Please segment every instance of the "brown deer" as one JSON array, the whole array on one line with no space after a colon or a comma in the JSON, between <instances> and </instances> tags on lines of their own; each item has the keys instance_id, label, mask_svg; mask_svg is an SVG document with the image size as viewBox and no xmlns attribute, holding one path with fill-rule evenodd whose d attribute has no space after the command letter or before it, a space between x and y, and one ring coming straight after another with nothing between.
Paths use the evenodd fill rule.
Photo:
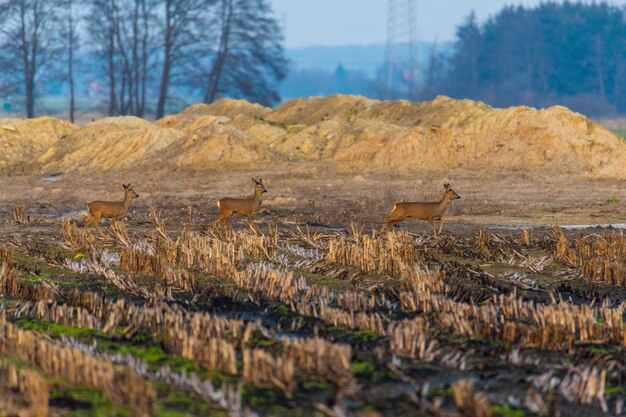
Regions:
<instances>
[{"instance_id":1,"label":"brown deer","mask_svg":"<svg viewBox=\"0 0 626 417\"><path fill-rule=\"evenodd\" d=\"M85 223L84 228L87 229L91 223L95 223L98 230L101 217L110 218L114 220L119 220L123 218L127 215L131 202L140 196L132 189L131 184L126 185L122 184L125 191L124 199L121 201L94 201L87 204L89 215L89 217Z\"/></svg>"},{"instance_id":2,"label":"brown deer","mask_svg":"<svg viewBox=\"0 0 626 417\"><path fill-rule=\"evenodd\" d=\"M261 177L258 181L253 178L252 179L254 186L254 195L251 197L246 199L228 198L222 198L217 203L220 214L218 218L213 223L212 227L215 228L219 221L225 227L229 219L235 214L243 216L247 216L250 227L252 231L257 232L253 224L253 216L259 212L262 201L262 195L267 192L266 188L264 186Z\"/></svg>"},{"instance_id":3,"label":"brown deer","mask_svg":"<svg viewBox=\"0 0 626 417\"><path fill-rule=\"evenodd\" d=\"M383 229L393 225L407 218L414 218L428 221L431 225L433 229L434 237L441 233L444 221L442 217L450 202L461 197L450 187L450 184L444 184L444 194L441 200L437 202L404 202L396 203L391 211L391 213L385 220ZM440 222L438 234L435 226L436 219Z\"/></svg>"}]
</instances>

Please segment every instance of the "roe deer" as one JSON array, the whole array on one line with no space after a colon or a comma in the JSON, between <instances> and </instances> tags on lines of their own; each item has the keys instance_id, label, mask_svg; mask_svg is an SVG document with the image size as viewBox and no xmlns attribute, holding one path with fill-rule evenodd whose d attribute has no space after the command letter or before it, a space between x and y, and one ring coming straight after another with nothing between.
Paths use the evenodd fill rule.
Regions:
<instances>
[{"instance_id":1,"label":"roe deer","mask_svg":"<svg viewBox=\"0 0 626 417\"><path fill-rule=\"evenodd\" d=\"M439 202L404 202L396 203L391 211L392 213L385 220L384 228L391 226L407 218L414 218L428 221L431 225L433 229L435 239L438 234L435 227L435 220L440 220L439 235L441 233L444 221L442 217L450 202L461 197L452 189L449 184L444 184L444 194L442 198Z\"/></svg>"},{"instance_id":2,"label":"roe deer","mask_svg":"<svg viewBox=\"0 0 626 417\"><path fill-rule=\"evenodd\" d=\"M127 215L129 207L133 199L134 200L140 196L132 189L131 184L126 185L122 184L125 191L124 199L121 201L94 201L87 204L89 215L89 217L85 223L84 227L86 230L91 223L95 222L97 230L99 227L101 217L107 218L111 218L114 220L119 220L123 218Z\"/></svg>"},{"instance_id":3,"label":"roe deer","mask_svg":"<svg viewBox=\"0 0 626 417\"><path fill-rule=\"evenodd\" d=\"M217 204L220 215L213 223L212 227L215 228L219 221L225 227L231 216L236 215L247 216L250 228L255 232L257 232L253 224L253 215L259 212L262 200L262 195L267 192L266 188L264 186L261 177L258 181L253 178L252 179L254 186L254 195L248 199L226 198L220 199Z\"/></svg>"}]
</instances>

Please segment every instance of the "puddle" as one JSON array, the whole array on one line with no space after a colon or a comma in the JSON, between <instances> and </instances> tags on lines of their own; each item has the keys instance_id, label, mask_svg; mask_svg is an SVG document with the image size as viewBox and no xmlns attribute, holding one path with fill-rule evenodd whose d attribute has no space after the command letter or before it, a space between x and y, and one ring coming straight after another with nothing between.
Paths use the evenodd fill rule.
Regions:
<instances>
[{"instance_id":1,"label":"puddle","mask_svg":"<svg viewBox=\"0 0 626 417\"><path fill-rule=\"evenodd\" d=\"M81 214L82 213L86 213L86 210L82 209L84 210L76 210L62 211L61 214L63 216L76 216Z\"/></svg>"},{"instance_id":2,"label":"puddle","mask_svg":"<svg viewBox=\"0 0 626 417\"><path fill-rule=\"evenodd\" d=\"M507 226L489 225L491 226L486 226L487 229L502 230L516 230L531 229L534 227L538 227L536 226L525 225L519 226Z\"/></svg>"},{"instance_id":3,"label":"puddle","mask_svg":"<svg viewBox=\"0 0 626 417\"><path fill-rule=\"evenodd\" d=\"M307 227L316 228L325 232L339 232L346 233L347 231L345 228L341 227L336 227L319 223L307 223L303 226Z\"/></svg>"},{"instance_id":4,"label":"puddle","mask_svg":"<svg viewBox=\"0 0 626 417\"><path fill-rule=\"evenodd\" d=\"M626 223L608 223L604 224L578 224L564 225L560 225L561 228L571 230L575 230L593 228L605 228L622 229L626 229Z\"/></svg>"},{"instance_id":5,"label":"puddle","mask_svg":"<svg viewBox=\"0 0 626 417\"><path fill-rule=\"evenodd\" d=\"M571 230L577 230L597 228L605 228L622 229L626 229L626 223L603 223L601 224L563 224L559 225L562 229ZM552 227L552 225L531 225L509 226L503 226L494 225L490 226L487 226L487 229L504 230L517 230L530 229L538 227Z\"/></svg>"}]
</instances>

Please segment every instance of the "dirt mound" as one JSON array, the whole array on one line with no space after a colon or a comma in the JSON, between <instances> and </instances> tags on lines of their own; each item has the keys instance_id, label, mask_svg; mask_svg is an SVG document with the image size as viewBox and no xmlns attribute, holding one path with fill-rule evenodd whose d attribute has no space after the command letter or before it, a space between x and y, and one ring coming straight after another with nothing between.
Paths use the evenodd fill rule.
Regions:
<instances>
[{"instance_id":1,"label":"dirt mound","mask_svg":"<svg viewBox=\"0 0 626 417\"><path fill-rule=\"evenodd\" d=\"M280 123L286 125L293 125L298 124L311 125L329 120L337 120L350 121L355 120L358 116L369 109L369 107L380 103L380 101L366 98L362 96L340 95L332 95L327 97L319 97L299 98L288 101L269 114L265 116L266 120L276 123Z\"/></svg>"},{"instance_id":2,"label":"dirt mound","mask_svg":"<svg viewBox=\"0 0 626 417\"><path fill-rule=\"evenodd\" d=\"M359 120L378 120L390 124L401 126L432 125L439 127L460 127L472 119L493 110L489 105L471 100L457 100L442 96L438 96L435 100L426 102L411 102L406 100L390 101L382 101L370 99L362 96L338 95L333 95L326 97L315 97L294 99L284 104L266 116L266 120L287 125L303 124L311 125L330 120L352 122Z\"/></svg>"},{"instance_id":3,"label":"dirt mound","mask_svg":"<svg viewBox=\"0 0 626 417\"><path fill-rule=\"evenodd\" d=\"M111 117L102 119L89 124L54 144L37 162L42 165L44 171L70 171L120 169L129 169L141 165L145 161L185 135L181 132L174 129L162 128L140 118L128 116L124 117Z\"/></svg>"},{"instance_id":4,"label":"dirt mound","mask_svg":"<svg viewBox=\"0 0 626 417\"><path fill-rule=\"evenodd\" d=\"M232 126L221 124L203 126L189 133L182 139L163 150L151 164L160 163L164 166L177 171L200 171L214 169L220 165L257 163L264 162L275 162L280 158L272 152L251 134L242 131Z\"/></svg>"},{"instance_id":5,"label":"dirt mound","mask_svg":"<svg viewBox=\"0 0 626 417\"><path fill-rule=\"evenodd\" d=\"M23 172L29 169L33 159L38 157L44 153L60 139L69 135L80 128L70 122L46 117L31 119L24 119L4 118L0 119L0 172L10 172L14 171Z\"/></svg>"},{"instance_id":6,"label":"dirt mound","mask_svg":"<svg viewBox=\"0 0 626 417\"><path fill-rule=\"evenodd\" d=\"M371 100L358 96L335 96L321 98L296 99L284 104L266 117L267 121L286 124L286 134L280 137L276 149L288 156L312 160L325 160L335 162L344 170L386 171L391 169L408 172L420 169L444 169L459 168L485 170L542 171L555 171L596 176L621 177L626 176L626 143L620 138L581 115L560 106L539 110L523 106L504 109L495 109L483 103L467 100L457 100L441 96L430 102L416 103L401 100L394 102ZM292 133L290 126L303 126Z\"/></svg>"},{"instance_id":7,"label":"dirt mound","mask_svg":"<svg viewBox=\"0 0 626 417\"><path fill-rule=\"evenodd\" d=\"M156 124L161 127L175 128L186 132L190 132L198 129L204 126L215 124L224 124L229 123L233 119L246 120L239 122L249 126L263 120L266 115L272 110L258 104L250 103L244 100L221 99L209 105L201 103L195 104L188 107L180 113L175 115L170 115L158 120Z\"/></svg>"},{"instance_id":8,"label":"dirt mound","mask_svg":"<svg viewBox=\"0 0 626 417\"><path fill-rule=\"evenodd\" d=\"M245 100L238 100L223 98L209 105L193 105L184 110L183 113L198 113L215 115L228 117L232 119L239 115L243 114L261 118L270 113L272 109L263 106L259 104L251 103Z\"/></svg>"},{"instance_id":9,"label":"dirt mound","mask_svg":"<svg viewBox=\"0 0 626 417\"><path fill-rule=\"evenodd\" d=\"M379 102L356 116L362 119L383 121L387 123L410 127L418 126L435 127L443 127L453 129L460 129L469 124L475 119L493 111L491 107L483 103L466 99L458 100L443 96L438 96L433 101L419 102L411 102L404 100Z\"/></svg>"},{"instance_id":10,"label":"dirt mound","mask_svg":"<svg viewBox=\"0 0 626 417\"><path fill-rule=\"evenodd\" d=\"M411 173L421 170L471 169L483 172L527 172L581 174L597 177L626 178L626 142L583 116L560 106L539 110L523 106L499 109L472 100L457 100L441 96L430 102L388 101L371 100L364 97L335 95L292 100L273 110L241 100L223 99L211 105L193 105L178 114L161 119L155 124L133 117L103 118L80 129L69 123L46 118L28 121L12 120L0 121L0 143L4 151L0 158L0 168L27 163L32 154L44 172L120 169L172 169L184 173L212 169L220 165L314 161L333 165L345 171Z\"/></svg>"},{"instance_id":11,"label":"dirt mound","mask_svg":"<svg viewBox=\"0 0 626 417\"><path fill-rule=\"evenodd\" d=\"M158 120L156 124L162 128L173 128L188 133L202 127L214 124L223 124L228 123L232 120L225 116L219 116L199 114L181 114L168 116Z\"/></svg>"}]
</instances>

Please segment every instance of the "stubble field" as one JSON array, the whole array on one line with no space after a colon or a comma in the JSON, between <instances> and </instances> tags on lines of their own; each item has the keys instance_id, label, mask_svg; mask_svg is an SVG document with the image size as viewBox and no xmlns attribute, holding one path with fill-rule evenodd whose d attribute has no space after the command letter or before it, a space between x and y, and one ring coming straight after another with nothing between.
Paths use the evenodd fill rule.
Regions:
<instances>
[{"instance_id":1,"label":"stubble field","mask_svg":"<svg viewBox=\"0 0 626 417\"><path fill-rule=\"evenodd\" d=\"M620 415L626 394L626 332L624 309L626 298L626 238L618 228L567 229L555 225L620 223L624 221L624 182L523 173L488 174L469 171L421 172L418 178L406 175L342 173L316 165L288 165L250 169L221 169L194 177L132 176L15 176L2 178L0 239L2 316L0 320L0 407L6 415L120 415L429 416L557 416ZM385 233L379 229L393 203L402 200L438 200L446 182L463 197L451 205L442 237L434 239L426 222L407 221ZM250 233L244 218L232 218L228 232L207 228L217 215L216 200L224 196L243 197L252 193L250 177L262 176L268 193L255 222L261 234ZM83 232L85 202L95 199L119 199L128 180L139 195L124 222L102 223L102 231Z\"/></svg>"}]
</instances>

